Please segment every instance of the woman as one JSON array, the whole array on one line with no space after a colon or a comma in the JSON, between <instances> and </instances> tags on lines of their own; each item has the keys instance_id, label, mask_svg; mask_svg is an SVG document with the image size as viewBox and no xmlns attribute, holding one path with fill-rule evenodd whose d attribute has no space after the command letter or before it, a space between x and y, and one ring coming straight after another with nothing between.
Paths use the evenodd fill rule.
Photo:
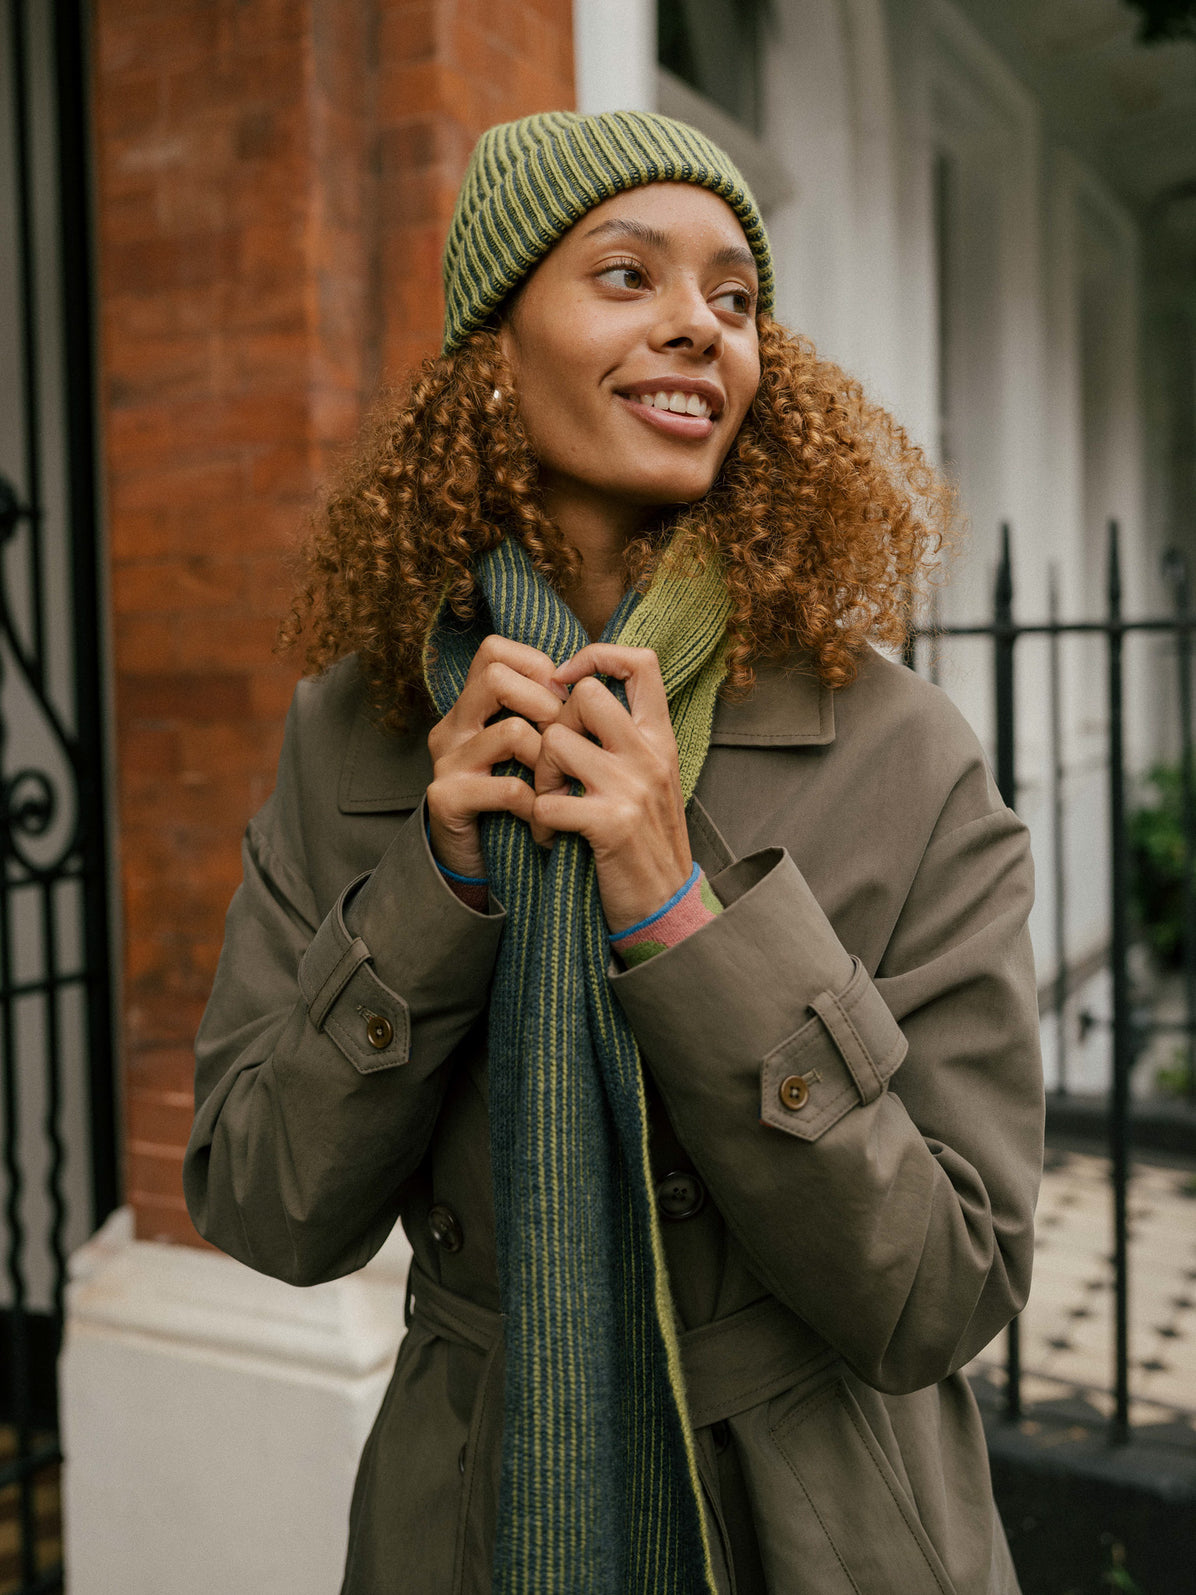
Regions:
<instances>
[{"instance_id":1,"label":"woman","mask_svg":"<svg viewBox=\"0 0 1196 1595\"><path fill-rule=\"evenodd\" d=\"M252 1266L301 1284L361 1267L401 1218L413 1246L411 1325L357 1476L345 1595L454 1591L1010 1592L1017 1586L992 1502L981 1427L961 1369L1025 1301L1042 1135L1034 976L1025 925L1032 889L1025 830L1000 801L974 737L943 695L867 645L900 637L914 582L939 533L948 497L902 432L839 372L771 321L772 261L755 203L725 155L692 129L652 115L553 113L490 130L474 153L445 251L446 344L361 450L310 549L305 599L318 675L296 691L274 796L250 826L215 989L198 1040L197 1117L185 1168L189 1204L200 1232Z\"/></svg>"}]
</instances>

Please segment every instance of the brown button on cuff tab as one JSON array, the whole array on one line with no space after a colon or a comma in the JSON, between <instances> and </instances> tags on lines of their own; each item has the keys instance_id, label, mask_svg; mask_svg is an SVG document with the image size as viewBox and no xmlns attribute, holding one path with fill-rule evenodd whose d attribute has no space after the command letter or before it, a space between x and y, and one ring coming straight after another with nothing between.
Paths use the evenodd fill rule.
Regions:
<instances>
[{"instance_id":1,"label":"brown button on cuff tab","mask_svg":"<svg viewBox=\"0 0 1196 1595\"><path fill-rule=\"evenodd\" d=\"M685 1171L675 1171L659 1181L656 1188L657 1205L663 1218L675 1220L687 1219L696 1215L704 1206L705 1192L703 1184L695 1174Z\"/></svg>"},{"instance_id":2,"label":"brown button on cuff tab","mask_svg":"<svg viewBox=\"0 0 1196 1595\"><path fill-rule=\"evenodd\" d=\"M428 1215L428 1227L434 1241L445 1251L454 1252L461 1250L464 1239L462 1228L457 1216L448 1206L436 1205L431 1208Z\"/></svg>"},{"instance_id":3,"label":"brown button on cuff tab","mask_svg":"<svg viewBox=\"0 0 1196 1595\"><path fill-rule=\"evenodd\" d=\"M381 1050L388 1046L393 1038L393 1028L390 1021L383 1016L376 1014L369 1014L367 1018L366 1033L369 1044L377 1050Z\"/></svg>"},{"instance_id":4,"label":"brown button on cuff tab","mask_svg":"<svg viewBox=\"0 0 1196 1595\"><path fill-rule=\"evenodd\" d=\"M778 1093L782 1106L791 1111L798 1111L804 1107L809 1097L809 1087L805 1079L798 1075L792 1075L785 1078L780 1084Z\"/></svg>"}]
</instances>

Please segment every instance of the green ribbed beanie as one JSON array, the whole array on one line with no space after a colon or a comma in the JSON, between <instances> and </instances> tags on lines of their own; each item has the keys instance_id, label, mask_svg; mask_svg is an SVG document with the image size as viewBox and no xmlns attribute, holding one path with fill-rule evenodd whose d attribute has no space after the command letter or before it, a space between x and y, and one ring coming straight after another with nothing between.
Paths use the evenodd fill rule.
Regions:
<instances>
[{"instance_id":1,"label":"green ribbed beanie","mask_svg":"<svg viewBox=\"0 0 1196 1595\"><path fill-rule=\"evenodd\" d=\"M460 190L443 255L445 302L444 352L450 352L480 326L535 265L587 211L617 193L659 181L682 181L705 187L725 200L739 219L759 269L759 310L772 310L773 274L766 229L749 188L728 156L696 128L658 114L617 110L594 115L560 111L537 114L487 129L476 143Z\"/></svg>"}]
</instances>

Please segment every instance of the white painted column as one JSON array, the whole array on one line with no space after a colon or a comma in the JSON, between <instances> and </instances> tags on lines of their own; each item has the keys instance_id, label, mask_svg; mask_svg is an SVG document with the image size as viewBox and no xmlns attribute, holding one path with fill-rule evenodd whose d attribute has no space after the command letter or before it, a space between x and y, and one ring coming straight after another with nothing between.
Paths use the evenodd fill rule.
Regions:
<instances>
[{"instance_id":1,"label":"white painted column","mask_svg":"<svg viewBox=\"0 0 1196 1595\"><path fill-rule=\"evenodd\" d=\"M578 108L586 114L618 109L653 110L656 106L657 21L655 0L573 0L575 70Z\"/></svg>"},{"instance_id":2,"label":"white painted column","mask_svg":"<svg viewBox=\"0 0 1196 1595\"><path fill-rule=\"evenodd\" d=\"M408 1249L399 1231L367 1269L347 1278L303 1290L269 1279L216 1252L133 1240L130 1211L118 1212L72 1259L66 1340L59 1373L64 1454L65 1559L73 1595L333 1595L342 1578L351 1492L358 1458L385 1389L400 1336Z\"/></svg>"}]
</instances>

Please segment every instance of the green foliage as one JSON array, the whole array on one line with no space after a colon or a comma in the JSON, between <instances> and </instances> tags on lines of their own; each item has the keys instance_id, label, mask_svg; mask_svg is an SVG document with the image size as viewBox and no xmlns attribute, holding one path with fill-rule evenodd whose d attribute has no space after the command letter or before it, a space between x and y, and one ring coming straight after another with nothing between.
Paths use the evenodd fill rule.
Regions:
<instances>
[{"instance_id":1,"label":"green foliage","mask_svg":"<svg viewBox=\"0 0 1196 1595\"><path fill-rule=\"evenodd\" d=\"M1102 1582L1107 1588L1121 1592L1125 1595L1144 1595L1140 1585L1131 1577L1125 1567L1125 1549L1119 1542L1114 1542L1110 1547L1110 1567L1102 1574Z\"/></svg>"},{"instance_id":2,"label":"green foliage","mask_svg":"<svg viewBox=\"0 0 1196 1595\"><path fill-rule=\"evenodd\" d=\"M1146 1591L1130 1574L1126 1566L1126 1548L1113 1534L1101 1534L1101 1541L1105 1548L1109 1564L1096 1574L1092 1582L1087 1574L1082 1585L1070 1585L1060 1595L1103 1595L1109 1591L1116 1591L1123 1595L1146 1595Z\"/></svg>"},{"instance_id":3,"label":"green foliage","mask_svg":"<svg viewBox=\"0 0 1196 1595\"><path fill-rule=\"evenodd\" d=\"M1154 1084L1157 1093L1162 1096L1180 1098L1184 1097L1188 1094L1189 1080L1186 1048L1175 1048L1172 1054L1172 1062L1155 1069Z\"/></svg>"},{"instance_id":4,"label":"green foliage","mask_svg":"<svg viewBox=\"0 0 1196 1595\"><path fill-rule=\"evenodd\" d=\"M1153 792L1152 800L1130 812L1127 829L1132 863L1132 906L1139 931L1163 966L1177 969L1183 958L1185 841L1183 818L1183 788L1180 765L1157 764L1148 772L1144 785Z\"/></svg>"}]
</instances>

